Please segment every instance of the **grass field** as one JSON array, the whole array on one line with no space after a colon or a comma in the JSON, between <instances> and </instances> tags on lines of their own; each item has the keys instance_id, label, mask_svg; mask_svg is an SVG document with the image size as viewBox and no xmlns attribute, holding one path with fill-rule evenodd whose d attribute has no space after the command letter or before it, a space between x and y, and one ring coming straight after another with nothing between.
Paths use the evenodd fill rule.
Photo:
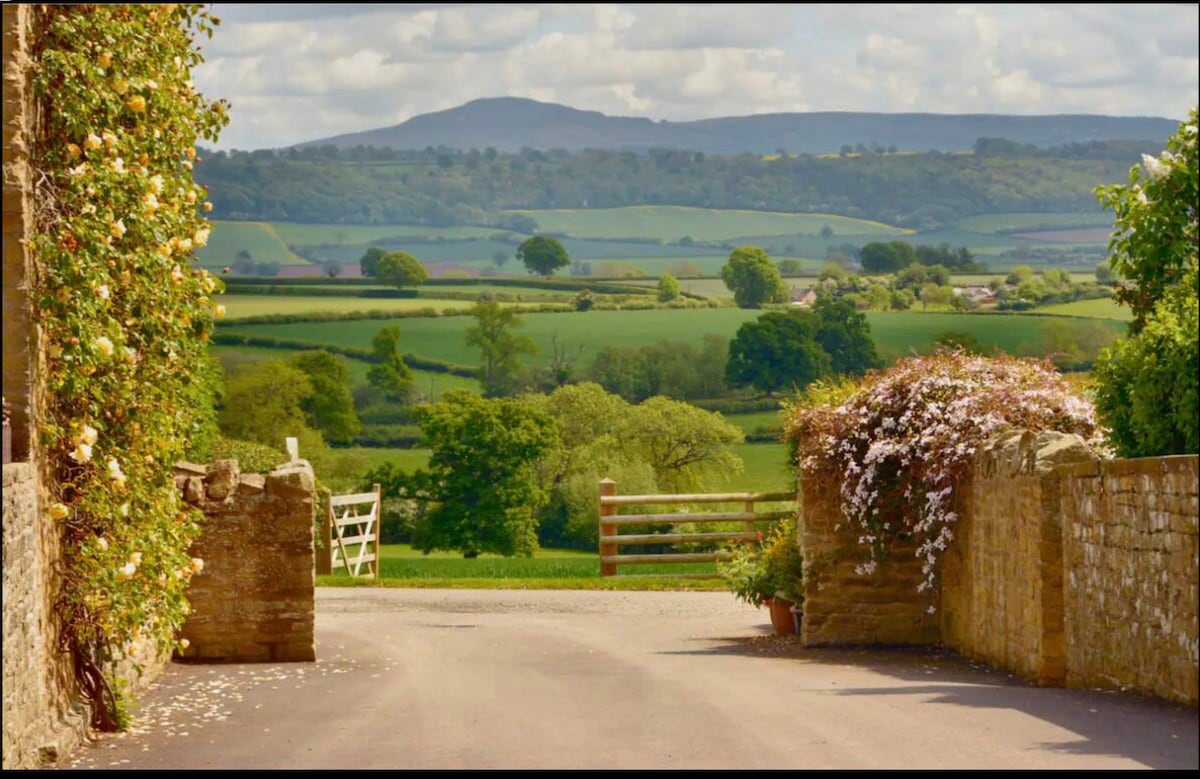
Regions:
<instances>
[{"instance_id":1,"label":"grass field","mask_svg":"<svg viewBox=\"0 0 1200 779\"><path fill-rule=\"evenodd\" d=\"M1123 306L1110 298L1085 300L1053 305L1037 309L1039 312L1125 321L1132 320L1131 311L1128 306Z\"/></svg>"},{"instance_id":2,"label":"grass field","mask_svg":"<svg viewBox=\"0 0 1200 779\"><path fill-rule=\"evenodd\" d=\"M418 237L452 239L482 238L507 231L496 228L476 227L439 227L420 225L331 225L273 222L271 224L286 244L305 246L338 245L367 245L388 239Z\"/></svg>"},{"instance_id":3,"label":"grass field","mask_svg":"<svg viewBox=\"0 0 1200 779\"><path fill-rule=\"evenodd\" d=\"M937 337L948 331L968 333L985 346L994 345L1011 354L1035 352L1042 339L1041 329L1049 322L1054 321L1071 323L1077 327L1086 325L1086 320L1057 318L1030 314L978 314L891 312L868 312L866 315L881 357L889 361L909 354L913 351L926 352ZM1110 320L1097 320L1104 322L1115 334L1124 335L1124 323Z\"/></svg>"},{"instance_id":4,"label":"grass field","mask_svg":"<svg viewBox=\"0 0 1200 779\"><path fill-rule=\"evenodd\" d=\"M897 235L907 231L881 223L830 215L710 209L670 206L635 206L609 209L567 209L514 211L534 217L538 221L539 231L560 232L578 238L604 238L641 237L675 241L685 236L702 241L731 239L739 236L799 233L819 233L826 224L837 234L862 234Z\"/></svg>"},{"instance_id":5,"label":"grass field","mask_svg":"<svg viewBox=\"0 0 1200 779\"><path fill-rule=\"evenodd\" d=\"M795 485L795 472L789 467L788 460L787 445L780 443L749 443L735 446L733 450L744 462L744 470L742 474L732 479L730 486L735 491L761 491L768 492L793 490Z\"/></svg>"},{"instance_id":6,"label":"grass field","mask_svg":"<svg viewBox=\"0 0 1200 779\"><path fill-rule=\"evenodd\" d=\"M1111 227L1113 218L1111 212L1095 212L1081 213L1065 212L982 214L960 220L956 225L961 230L990 233L999 230L1013 230L1043 227L1061 227L1092 226Z\"/></svg>"},{"instance_id":7,"label":"grass field","mask_svg":"<svg viewBox=\"0 0 1200 779\"><path fill-rule=\"evenodd\" d=\"M232 265L241 250L248 251L255 262L273 262L282 265L308 264L307 260L291 252L286 243L270 223L252 222L214 221L208 243L198 253L201 263L207 265L219 264Z\"/></svg>"},{"instance_id":8,"label":"grass field","mask_svg":"<svg viewBox=\"0 0 1200 779\"><path fill-rule=\"evenodd\" d=\"M230 321L245 317L268 315L293 315L330 312L344 313L362 311L410 311L431 308L441 311L448 309L468 309L475 305L473 301L429 298L379 298L283 295L238 295L223 295L220 299L226 310L226 319Z\"/></svg>"},{"instance_id":9,"label":"grass field","mask_svg":"<svg viewBox=\"0 0 1200 779\"><path fill-rule=\"evenodd\" d=\"M580 366L589 364L602 344L645 346L664 340L684 341L699 346L704 334L713 333L732 338L741 324L759 317L761 311L730 308L690 310L602 311L525 315L520 332L532 338L541 349L529 362L544 364L552 357L551 338L557 334L559 344L571 348L580 343L587 345ZM904 312L870 312L866 314L881 355L888 359L928 350L937 336L950 330L968 333L985 345L994 345L1011 353L1019 353L1041 342L1040 329L1050 320L1080 323L1084 320L1061 319L1033 314L971 314ZM270 325L224 325L229 332L272 336L366 348L377 330L393 324L402 328L401 348L407 352L469 365L478 363L478 351L465 345L465 330L473 324L472 317L450 317ZM1104 320L1117 334L1124 335L1124 325L1118 321Z\"/></svg>"},{"instance_id":10,"label":"grass field","mask_svg":"<svg viewBox=\"0 0 1200 779\"><path fill-rule=\"evenodd\" d=\"M747 414L723 414L725 420L739 427L744 433L749 434L765 429L780 429L782 425L781 417L777 411L766 411Z\"/></svg>"}]
</instances>

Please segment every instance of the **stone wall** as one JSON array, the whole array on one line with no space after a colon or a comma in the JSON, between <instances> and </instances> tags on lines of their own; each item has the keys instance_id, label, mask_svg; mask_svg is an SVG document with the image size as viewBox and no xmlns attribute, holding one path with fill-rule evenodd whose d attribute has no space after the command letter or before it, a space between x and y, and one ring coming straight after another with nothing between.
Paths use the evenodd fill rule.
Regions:
<instances>
[{"instance_id":1,"label":"stone wall","mask_svg":"<svg viewBox=\"0 0 1200 779\"><path fill-rule=\"evenodd\" d=\"M1067 530L1064 540L1067 658L1067 682L1070 686L1130 689L1194 705L1198 702L1198 534L1198 457L1189 456L1120 460L1062 468L1063 516Z\"/></svg>"},{"instance_id":2,"label":"stone wall","mask_svg":"<svg viewBox=\"0 0 1200 779\"><path fill-rule=\"evenodd\" d=\"M941 627L943 642L965 655L1012 670L1041 684L1058 685L1065 683L1066 669L1063 601L1062 514L1060 507L1060 481L1054 468L1059 463L1098 459L1077 436L1051 432L1038 434L1018 432L1002 437L980 450L972 465L972 476L964 491L962 516L955 529L955 542L942 558Z\"/></svg>"},{"instance_id":3,"label":"stone wall","mask_svg":"<svg viewBox=\"0 0 1200 779\"><path fill-rule=\"evenodd\" d=\"M300 460L279 467L265 475L240 474L235 460L219 460L206 467L179 465L176 478L186 501L201 508L205 515L201 535L191 549L191 555L204 560L204 569L193 577L187 594L193 610L181 633L190 643L182 659L215 662L315 661L313 534L315 482L309 463Z\"/></svg>"},{"instance_id":4,"label":"stone wall","mask_svg":"<svg viewBox=\"0 0 1200 779\"><path fill-rule=\"evenodd\" d=\"M57 549L52 523L40 516L36 472L29 462L3 465L3 768L31 768L69 752L84 736L87 718L85 708L77 702L73 676L68 656L58 652L53 611L52 562Z\"/></svg>"},{"instance_id":5,"label":"stone wall","mask_svg":"<svg viewBox=\"0 0 1200 779\"><path fill-rule=\"evenodd\" d=\"M899 543L893 546L889 560L880 563L872 575L858 575L854 568L866 559L864 549L857 544L857 535L842 515L834 495L825 494L818 486L802 479L800 486L799 528L800 544L806 570L801 639L806 646L849 644L928 644L938 641L938 622L926 612L930 602L916 591L921 578L921 565L915 556L915 545Z\"/></svg>"}]
</instances>

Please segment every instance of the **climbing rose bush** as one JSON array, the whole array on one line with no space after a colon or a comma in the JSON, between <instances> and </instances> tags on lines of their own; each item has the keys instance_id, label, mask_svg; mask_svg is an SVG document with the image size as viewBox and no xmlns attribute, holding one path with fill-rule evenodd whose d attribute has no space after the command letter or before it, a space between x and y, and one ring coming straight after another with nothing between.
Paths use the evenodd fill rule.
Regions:
<instances>
[{"instance_id":1,"label":"climbing rose bush","mask_svg":"<svg viewBox=\"0 0 1200 779\"><path fill-rule=\"evenodd\" d=\"M891 542L899 537L915 537L924 577L917 589L924 592L936 586L938 559L953 539L953 525L959 519L957 491L976 452L985 441L1008 428L1076 433L1101 450L1104 444L1091 402L1072 393L1064 378L1045 362L1007 357L989 358L947 350L933 356L904 359L886 371L869 374L854 393L838 405L797 403L785 423L785 437L794 445L800 474L838 492L842 514L858 533L858 543L866 548L866 559L856 568L860 574L873 574L879 561L886 559Z\"/></svg>"},{"instance_id":2,"label":"climbing rose bush","mask_svg":"<svg viewBox=\"0 0 1200 779\"><path fill-rule=\"evenodd\" d=\"M211 229L203 214L212 208L191 173L201 161L195 150L199 138L214 140L228 119L225 103L208 101L194 89L189 70L202 60L193 38L210 33L217 20L197 5L41 5L35 9L31 76L43 121L32 156L36 185L32 299L44 349L45 393L37 410L39 457L50 493L46 511L62 530L61 584L55 606L63 649L72 653L78 680L93 703L93 724L106 730L119 726L118 680L110 677L114 649L144 637L170 649L189 609L183 591L204 563L186 554L198 531L198 513L181 505L171 467L211 424L211 389L206 382L207 340L222 309L211 300L222 284L195 264L195 250L207 243Z\"/></svg>"}]
</instances>

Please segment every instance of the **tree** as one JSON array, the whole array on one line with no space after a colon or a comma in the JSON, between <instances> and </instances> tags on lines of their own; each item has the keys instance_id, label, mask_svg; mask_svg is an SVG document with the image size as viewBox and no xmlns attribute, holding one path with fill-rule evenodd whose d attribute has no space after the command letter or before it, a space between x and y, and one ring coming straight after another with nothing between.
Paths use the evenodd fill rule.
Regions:
<instances>
[{"instance_id":1,"label":"tree","mask_svg":"<svg viewBox=\"0 0 1200 779\"><path fill-rule=\"evenodd\" d=\"M871 242L864 245L861 250L861 265L865 271L877 273L892 273L919 263L919 258L913 246L905 242L899 241L889 242Z\"/></svg>"},{"instance_id":2,"label":"tree","mask_svg":"<svg viewBox=\"0 0 1200 779\"><path fill-rule=\"evenodd\" d=\"M470 311L478 323L466 331L466 341L469 346L478 346L483 354L479 377L486 397L496 397L510 394L517 389L520 372L519 355L536 353L538 347L530 338L512 333L513 329L522 325L521 318L511 309L502 308L494 301L481 301Z\"/></svg>"},{"instance_id":3,"label":"tree","mask_svg":"<svg viewBox=\"0 0 1200 779\"><path fill-rule=\"evenodd\" d=\"M312 389L311 394L300 403L307 425L322 433L325 439L333 443L350 444L361 430L361 424L355 413L354 403L349 390L349 372L343 360L324 350L300 353L290 361L291 365L303 372L308 379Z\"/></svg>"},{"instance_id":4,"label":"tree","mask_svg":"<svg viewBox=\"0 0 1200 779\"><path fill-rule=\"evenodd\" d=\"M1167 149L1157 157L1142 154L1144 170L1137 165L1129 172L1129 185L1113 185L1098 188L1096 192L1102 205L1116 213L1109 249L1112 268L1132 284L1117 288L1116 299L1130 306L1134 315L1133 332L1140 330L1156 304L1169 289L1196 267L1200 241L1197 225L1198 172L1197 151L1197 111L1194 107L1176 132L1168 139Z\"/></svg>"},{"instance_id":5,"label":"tree","mask_svg":"<svg viewBox=\"0 0 1200 779\"><path fill-rule=\"evenodd\" d=\"M375 362L368 371L367 377L370 384L384 393L389 400L402 402L406 400L413 383L413 377L405 362L399 348L400 331L399 327L386 327L377 332L372 340L372 351Z\"/></svg>"},{"instance_id":6,"label":"tree","mask_svg":"<svg viewBox=\"0 0 1200 779\"><path fill-rule=\"evenodd\" d=\"M731 343L725 375L727 383L733 386L751 386L763 392L770 393L790 387L803 388L813 381L829 373L832 366L830 357L816 340L819 320L810 312L767 312L752 322L743 323Z\"/></svg>"},{"instance_id":7,"label":"tree","mask_svg":"<svg viewBox=\"0 0 1200 779\"><path fill-rule=\"evenodd\" d=\"M1018 286L1026 282L1033 280L1035 274L1032 268L1028 265L1016 265L1011 268L1005 280L1006 284Z\"/></svg>"},{"instance_id":8,"label":"tree","mask_svg":"<svg viewBox=\"0 0 1200 779\"><path fill-rule=\"evenodd\" d=\"M734 249L722 270L722 277L727 288L733 292L735 301L740 308L758 308L767 303L785 301L787 296L787 290L777 268L771 261L768 254L760 248L749 246L742 246Z\"/></svg>"},{"instance_id":9,"label":"tree","mask_svg":"<svg viewBox=\"0 0 1200 779\"><path fill-rule=\"evenodd\" d=\"M510 258L510 254L507 252L498 250L493 253L492 258L493 263L495 264L497 268L502 268Z\"/></svg>"},{"instance_id":10,"label":"tree","mask_svg":"<svg viewBox=\"0 0 1200 779\"><path fill-rule=\"evenodd\" d=\"M536 514L548 496L535 477L533 464L555 441L553 420L529 405L517 399L485 399L459 389L446 393L441 402L416 410L425 445L432 451L428 468L420 482L436 503L414 530L414 545L426 553L436 550L458 550L468 559L485 552L530 556L537 549Z\"/></svg>"},{"instance_id":11,"label":"tree","mask_svg":"<svg viewBox=\"0 0 1200 779\"><path fill-rule=\"evenodd\" d=\"M823 240L828 241L832 239L834 235L834 231L832 227L828 224L824 224L821 229L819 235Z\"/></svg>"},{"instance_id":12,"label":"tree","mask_svg":"<svg viewBox=\"0 0 1200 779\"><path fill-rule=\"evenodd\" d=\"M312 395L313 387L307 376L296 368L280 360L266 360L253 363L230 377L226 384L222 408L217 418L222 432L232 438L279 447L287 436L303 437L320 443L320 436L308 427L302 405Z\"/></svg>"},{"instance_id":13,"label":"tree","mask_svg":"<svg viewBox=\"0 0 1200 779\"><path fill-rule=\"evenodd\" d=\"M1095 269L1095 277L1098 283L1108 285L1114 280L1115 275L1109 262L1105 261L1098 264Z\"/></svg>"},{"instance_id":14,"label":"tree","mask_svg":"<svg viewBox=\"0 0 1200 779\"><path fill-rule=\"evenodd\" d=\"M929 305L942 306L949 306L954 298L953 288L948 286L938 284L934 282L928 282L920 287L920 297L922 304L922 310L926 310Z\"/></svg>"},{"instance_id":15,"label":"tree","mask_svg":"<svg viewBox=\"0 0 1200 779\"><path fill-rule=\"evenodd\" d=\"M742 461L728 448L745 441L741 429L727 422L718 414L706 411L691 404L659 396L650 398L633 408L633 413L627 417L627 437L633 441L635 448L653 469L660 488L672 492L683 492L700 488L714 478L726 478L742 471Z\"/></svg>"},{"instance_id":16,"label":"tree","mask_svg":"<svg viewBox=\"0 0 1200 779\"><path fill-rule=\"evenodd\" d=\"M659 277L657 288L657 298L659 302L668 302L677 299L680 295L680 287L676 278L668 273Z\"/></svg>"},{"instance_id":17,"label":"tree","mask_svg":"<svg viewBox=\"0 0 1200 779\"><path fill-rule=\"evenodd\" d=\"M325 275L330 278L336 278L340 273L342 269L341 263L340 263L335 260L326 260L322 265L322 270Z\"/></svg>"},{"instance_id":18,"label":"tree","mask_svg":"<svg viewBox=\"0 0 1200 779\"><path fill-rule=\"evenodd\" d=\"M408 286L418 286L427 280L427 274L422 264L414 257L404 252L389 252L380 258L376 266L376 278L381 282L401 288Z\"/></svg>"},{"instance_id":19,"label":"tree","mask_svg":"<svg viewBox=\"0 0 1200 779\"><path fill-rule=\"evenodd\" d=\"M868 370L882 366L866 317L845 300L826 295L820 295L810 311L818 320L815 340L830 357L832 371L837 374L861 376Z\"/></svg>"},{"instance_id":20,"label":"tree","mask_svg":"<svg viewBox=\"0 0 1200 779\"><path fill-rule=\"evenodd\" d=\"M363 277L375 277L377 273L378 264L381 258L386 255L386 251L382 249L371 247L366 250L360 259L360 266Z\"/></svg>"},{"instance_id":21,"label":"tree","mask_svg":"<svg viewBox=\"0 0 1200 779\"><path fill-rule=\"evenodd\" d=\"M536 235L526 240L518 247L516 256L525 266L530 274L535 273L548 277L557 270L570 264L570 257L559 241L550 236Z\"/></svg>"}]
</instances>

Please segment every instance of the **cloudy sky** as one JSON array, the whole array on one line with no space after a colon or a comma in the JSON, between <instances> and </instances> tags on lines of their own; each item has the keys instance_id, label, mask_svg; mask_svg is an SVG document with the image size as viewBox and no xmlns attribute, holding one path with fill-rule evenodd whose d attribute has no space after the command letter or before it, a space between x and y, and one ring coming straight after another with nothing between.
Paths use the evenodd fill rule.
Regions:
<instances>
[{"instance_id":1,"label":"cloudy sky","mask_svg":"<svg viewBox=\"0 0 1200 779\"><path fill-rule=\"evenodd\" d=\"M678 120L787 111L834 110L897 112L1092 113L1181 117L1197 102L1200 64L1197 5L734 5L240 5L216 3L211 7L224 23L203 49L208 61L195 72L195 83L208 96L232 101L232 120L218 144L223 149L275 147L337 134L394 125L419 114L449 108L480 97L520 96L618 115Z\"/></svg>"}]
</instances>

